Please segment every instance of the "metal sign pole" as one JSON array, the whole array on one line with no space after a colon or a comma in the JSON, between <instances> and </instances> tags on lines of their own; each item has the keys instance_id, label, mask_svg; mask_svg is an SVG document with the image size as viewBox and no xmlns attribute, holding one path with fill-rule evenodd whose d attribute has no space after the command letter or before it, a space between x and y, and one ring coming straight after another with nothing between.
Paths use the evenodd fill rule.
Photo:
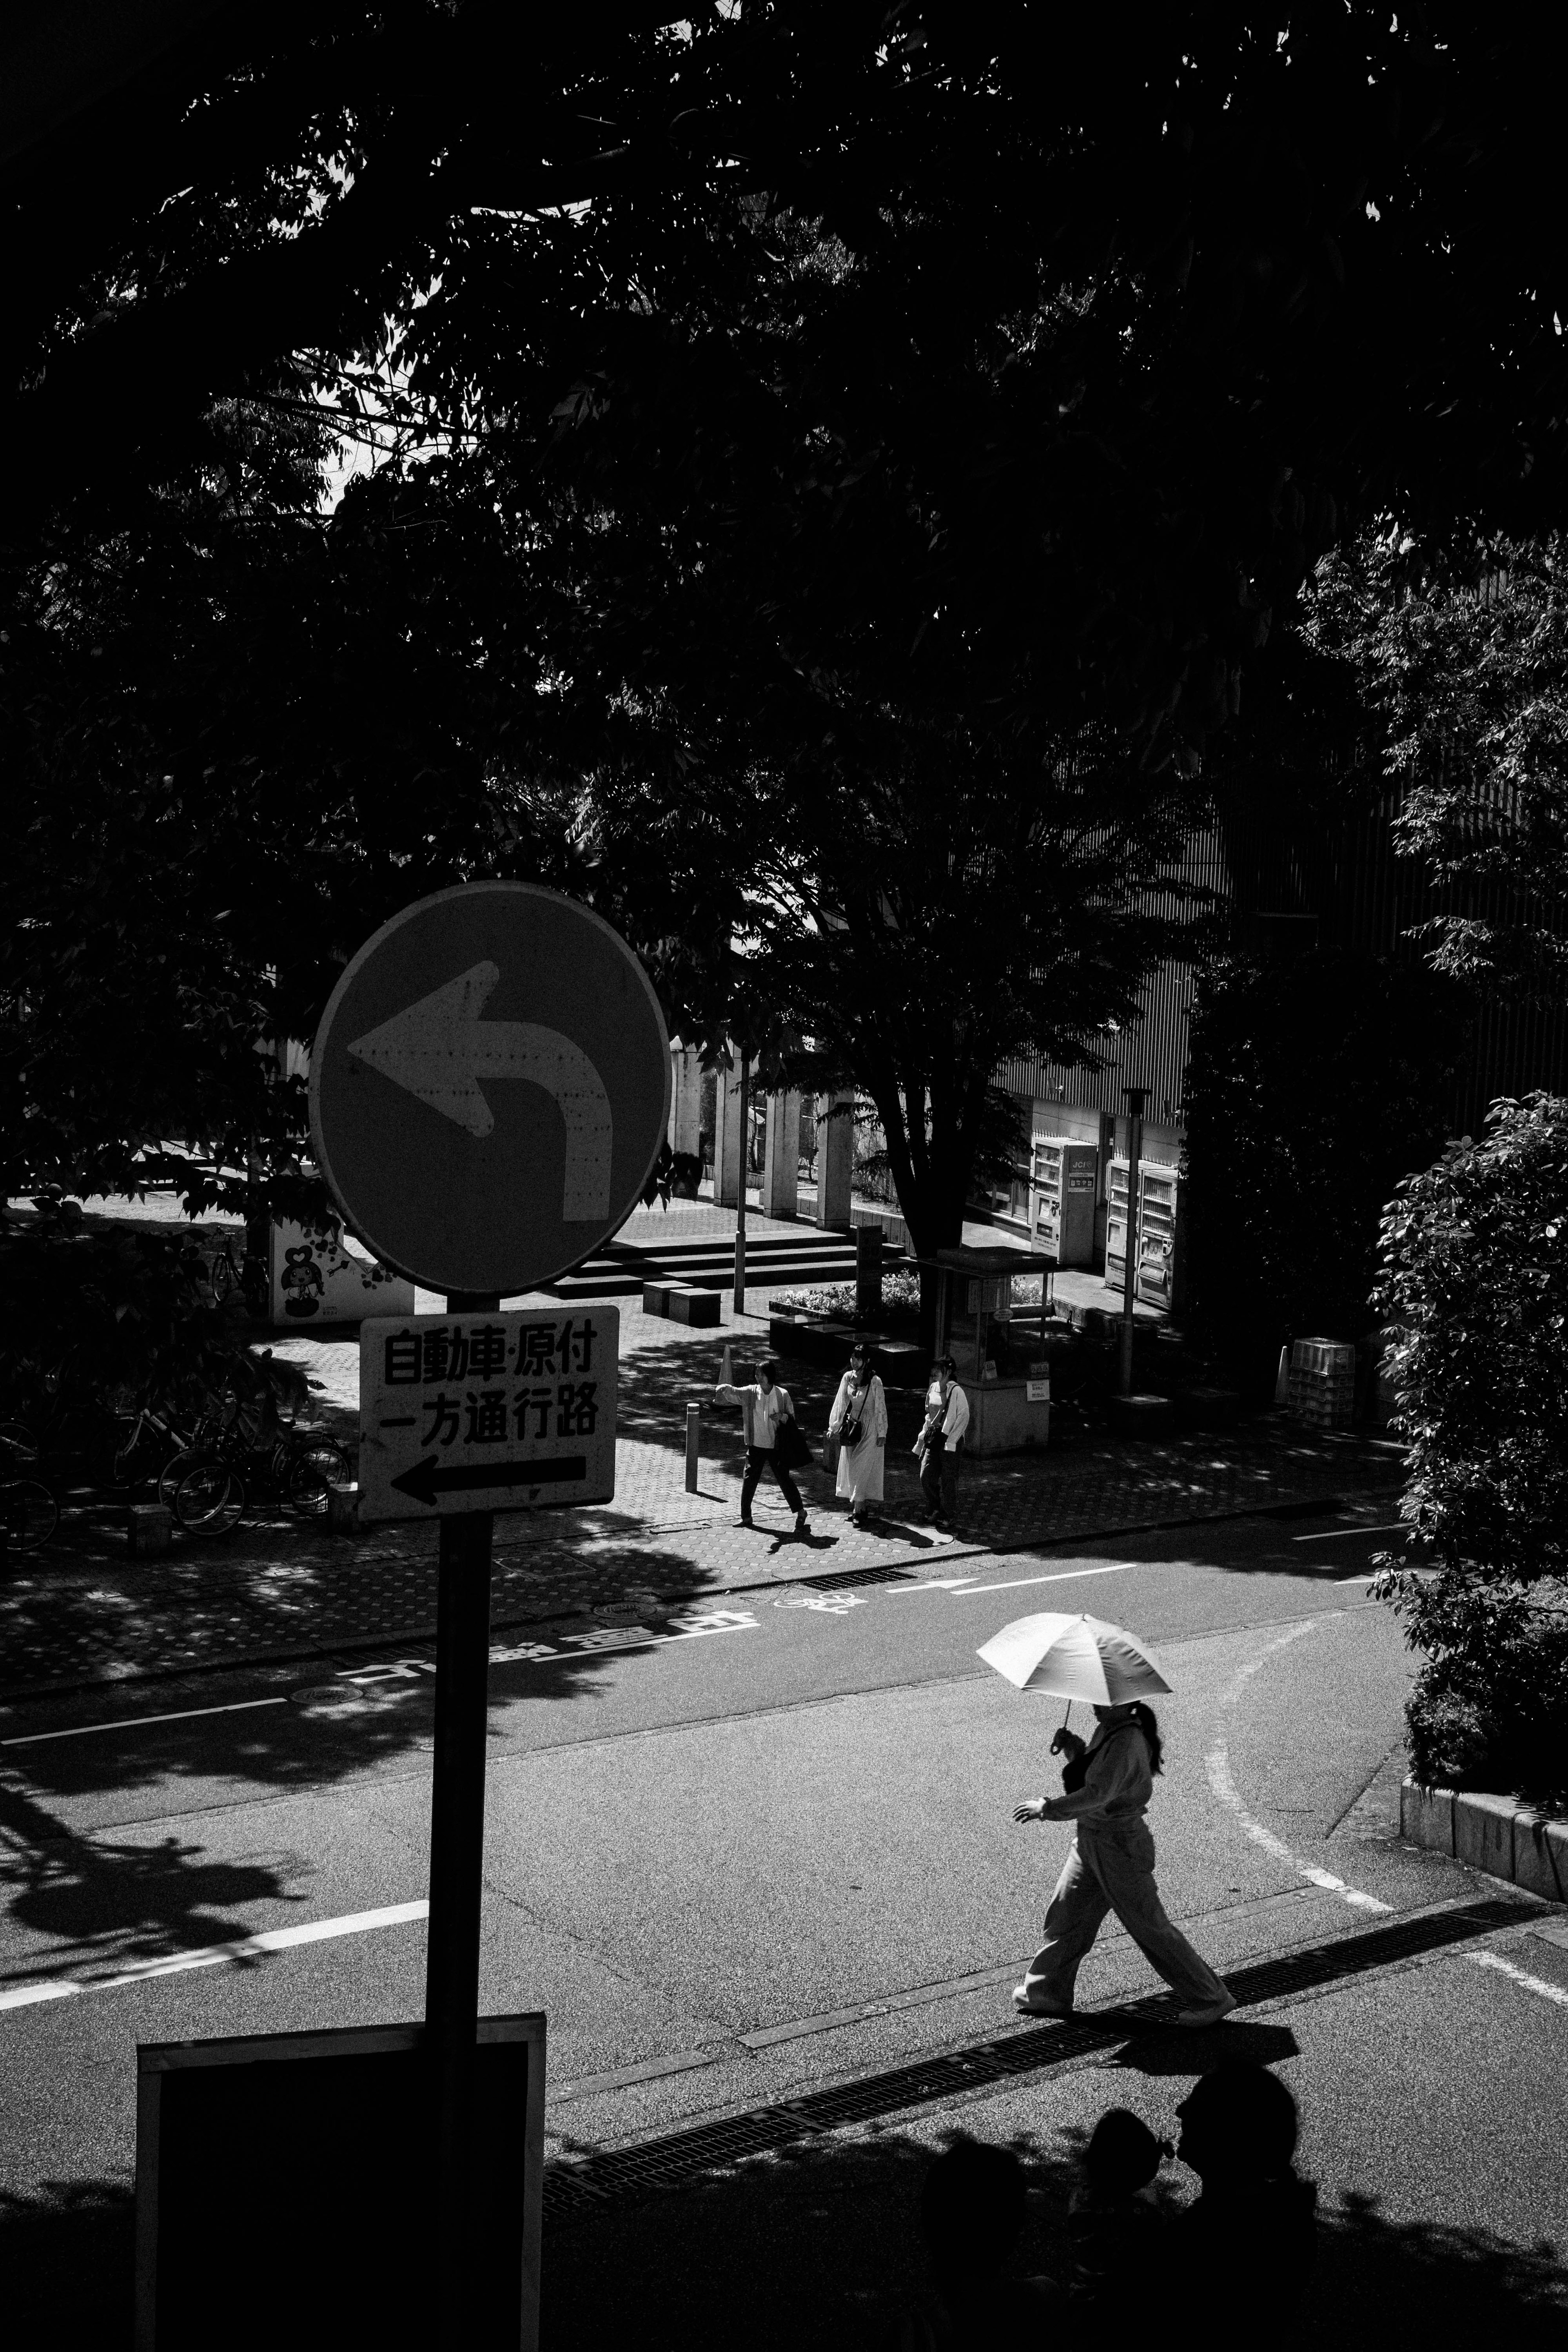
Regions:
<instances>
[{"instance_id":1,"label":"metal sign pole","mask_svg":"<svg viewBox=\"0 0 1568 2352\"><path fill-rule=\"evenodd\" d=\"M426 2014L426 2043L433 2062L437 2167L437 2343L443 2352L462 2352L471 2342L464 2304L475 2267L468 2240L473 2158L474 2081L479 1999L486 1759L492 1512L448 1515L440 1520L437 1663ZM495 1313L500 1302L494 1294L449 1294L446 1303L450 1315Z\"/></svg>"},{"instance_id":2,"label":"metal sign pole","mask_svg":"<svg viewBox=\"0 0 1568 2352\"><path fill-rule=\"evenodd\" d=\"M737 1222L734 1249L733 1307L738 1316L745 1312L747 1191L749 1180L750 1120L748 1086L748 1053L743 1045L741 1052L738 1105L741 1149L737 1203Z\"/></svg>"}]
</instances>

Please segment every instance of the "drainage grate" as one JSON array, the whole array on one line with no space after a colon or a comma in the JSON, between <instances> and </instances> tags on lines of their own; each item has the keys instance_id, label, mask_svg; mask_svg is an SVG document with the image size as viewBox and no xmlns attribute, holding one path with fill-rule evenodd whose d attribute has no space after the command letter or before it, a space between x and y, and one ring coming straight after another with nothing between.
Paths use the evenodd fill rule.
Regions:
<instances>
[{"instance_id":1,"label":"drainage grate","mask_svg":"<svg viewBox=\"0 0 1568 2352\"><path fill-rule=\"evenodd\" d=\"M875 1566L867 1570L845 1570L798 1578L794 1581L811 1590L825 1591L860 1585L914 1580L912 1572L897 1567Z\"/></svg>"},{"instance_id":2,"label":"drainage grate","mask_svg":"<svg viewBox=\"0 0 1568 2352\"><path fill-rule=\"evenodd\" d=\"M1055 2066L1126 2041L1131 2032L1156 2030L1170 2018L1174 2000L1163 1995L1121 2008L1015 2032L983 2043L580 2161L547 2168L543 2191L545 2213L558 2215L627 2196L654 2194L808 2137ZM1362 1932L1234 1972L1227 1979L1243 2005L1255 2005L1468 1941L1518 1920L1525 1906L1501 1897Z\"/></svg>"}]
</instances>

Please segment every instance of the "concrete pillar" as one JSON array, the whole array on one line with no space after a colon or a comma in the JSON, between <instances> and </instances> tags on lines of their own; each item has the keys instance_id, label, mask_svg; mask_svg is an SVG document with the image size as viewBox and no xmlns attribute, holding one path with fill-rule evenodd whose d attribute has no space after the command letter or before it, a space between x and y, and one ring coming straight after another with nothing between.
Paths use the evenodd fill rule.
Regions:
<instances>
[{"instance_id":1,"label":"concrete pillar","mask_svg":"<svg viewBox=\"0 0 1568 2352\"><path fill-rule=\"evenodd\" d=\"M857 1263L857 1313L876 1317L881 1312L882 1228L879 1223L856 1228Z\"/></svg>"},{"instance_id":2,"label":"concrete pillar","mask_svg":"<svg viewBox=\"0 0 1568 2352\"><path fill-rule=\"evenodd\" d=\"M801 1096L794 1091L766 1097L764 1129L764 1160L762 1188L762 1209L766 1215L792 1219L797 1213Z\"/></svg>"},{"instance_id":3,"label":"concrete pillar","mask_svg":"<svg viewBox=\"0 0 1568 2352\"><path fill-rule=\"evenodd\" d=\"M852 1093L840 1093L829 1097L820 1097L817 1106L817 1180L816 1221L821 1228L846 1231L850 1227L855 1125Z\"/></svg>"},{"instance_id":4,"label":"concrete pillar","mask_svg":"<svg viewBox=\"0 0 1568 2352\"><path fill-rule=\"evenodd\" d=\"M696 1155L701 1127L701 1066L697 1047L671 1045L672 1069L672 1091L668 1139L672 1151Z\"/></svg>"},{"instance_id":5,"label":"concrete pillar","mask_svg":"<svg viewBox=\"0 0 1568 2352\"><path fill-rule=\"evenodd\" d=\"M740 1108L740 1074L738 1058L731 1068L719 1067L715 1093L715 1131L713 1147L714 1198L717 1205L737 1206L740 1197L742 1150Z\"/></svg>"}]
</instances>

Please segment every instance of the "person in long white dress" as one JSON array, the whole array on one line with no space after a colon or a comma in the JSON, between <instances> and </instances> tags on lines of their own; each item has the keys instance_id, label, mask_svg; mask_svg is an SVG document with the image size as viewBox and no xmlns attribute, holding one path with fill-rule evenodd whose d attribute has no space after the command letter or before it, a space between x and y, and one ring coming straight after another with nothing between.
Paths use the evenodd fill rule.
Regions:
<instances>
[{"instance_id":1,"label":"person in long white dress","mask_svg":"<svg viewBox=\"0 0 1568 2352\"><path fill-rule=\"evenodd\" d=\"M868 1346L857 1344L829 1413L829 1433L841 1438L835 1493L849 1501L852 1525L865 1526L874 1506L884 1499L885 1449L889 1424L885 1393Z\"/></svg>"}]
</instances>

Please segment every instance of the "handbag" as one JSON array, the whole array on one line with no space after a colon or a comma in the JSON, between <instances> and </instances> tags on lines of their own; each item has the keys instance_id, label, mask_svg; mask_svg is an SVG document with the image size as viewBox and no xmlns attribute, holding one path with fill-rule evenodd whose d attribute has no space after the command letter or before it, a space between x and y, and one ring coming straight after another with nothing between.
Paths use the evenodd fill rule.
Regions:
<instances>
[{"instance_id":1,"label":"handbag","mask_svg":"<svg viewBox=\"0 0 1568 2352\"><path fill-rule=\"evenodd\" d=\"M852 1454L864 1434L862 1416L858 1415L851 1419L847 1417L838 1433L841 1450Z\"/></svg>"},{"instance_id":2,"label":"handbag","mask_svg":"<svg viewBox=\"0 0 1568 2352\"><path fill-rule=\"evenodd\" d=\"M795 1416L791 1414L780 1422L775 1435L773 1451L776 1466L790 1470L806 1466L813 1459L811 1449Z\"/></svg>"}]
</instances>

